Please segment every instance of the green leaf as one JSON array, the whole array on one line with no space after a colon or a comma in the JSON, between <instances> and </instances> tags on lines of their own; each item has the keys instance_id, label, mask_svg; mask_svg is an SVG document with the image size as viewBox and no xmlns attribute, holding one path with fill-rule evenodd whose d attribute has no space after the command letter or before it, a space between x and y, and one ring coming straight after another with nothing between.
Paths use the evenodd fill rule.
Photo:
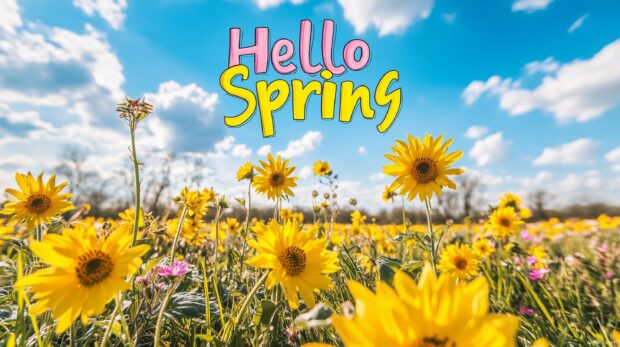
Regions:
<instances>
[{"instance_id":1,"label":"green leaf","mask_svg":"<svg viewBox=\"0 0 620 347\"><path fill-rule=\"evenodd\" d=\"M276 305L273 301L267 300L261 300L261 306L257 307L256 311L253 317L253 322L257 325L259 324L268 325L271 321L276 309Z\"/></svg>"},{"instance_id":2,"label":"green leaf","mask_svg":"<svg viewBox=\"0 0 620 347\"><path fill-rule=\"evenodd\" d=\"M331 324L331 315L333 314L333 310L327 305L323 303L318 303L313 309L298 316L295 320L293 328L295 330L304 330L327 326Z\"/></svg>"}]
</instances>

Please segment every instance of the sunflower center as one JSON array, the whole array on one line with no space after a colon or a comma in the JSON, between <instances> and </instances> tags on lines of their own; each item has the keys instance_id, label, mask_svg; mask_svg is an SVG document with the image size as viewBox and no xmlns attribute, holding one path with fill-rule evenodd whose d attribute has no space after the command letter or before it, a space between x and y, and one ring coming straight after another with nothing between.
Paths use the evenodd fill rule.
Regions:
<instances>
[{"instance_id":1,"label":"sunflower center","mask_svg":"<svg viewBox=\"0 0 620 347\"><path fill-rule=\"evenodd\" d=\"M78 259L78 263L76 267L76 271L79 282L86 287L90 287L108 278L113 269L113 263L109 255L99 250L93 250L81 255Z\"/></svg>"},{"instance_id":2,"label":"sunflower center","mask_svg":"<svg viewBox=\"0 0 620 347\"><path fill-rule=\"evenodd\" d=\"M422 340L420 344L419 342L416 347L455 347L457 346L455 341L450 341L450 337L440 338L436 336L429 337L425 336Z\"/></svg>"},{"instance_id":3,"label":"sunflower center","mask_svg":"<svg viewBox=\"0 0 620 347\"><path fill-rule=\"evenodd\" d=\"M438 176L438 172L436 164L432 159L428 158L418 158L413 162L412 173L417 182L425 184L434 180Z\"/></svg>"},{"instance_id":4,"label":"sunflower center","mask_svg":"<svg viewBox=\"0 0 620 347\"><path fill-rule=\"evenodd\" d=\"M454 258L453 263L455 267L459 270L463 270L466 269L468 263L467 259L463 257L458 256Z\"/></svg>"},{"instance_id":5,"label":"sunflower center","mask_svg":"<svg viewBox=\"0 0 620 347\"><path fill-rule=\"evenodd\" d=\"M306 255L304 251L300 248L296 246L289 247L277 257L284 268L287 274L291 276L296 276L302 273L306 266Z\"/></svg>"},{"instance_id":6,"label":"sunflower center","mask_svg":"<svg viewBox=\"0 0 620 347\"><path fill-rule=\"evenodd\" d=\"M510 227L511 225L511 220L508 218L503 217L499 219L499 224L503 226L504 227Z\"/></svg>"},{"instance_id":7,"label":"sunflower center","mask_svg":"<svg viewBox=\"0 0 620 347\"><path fill-rule=\"evenodd\" d=\"M284 175L283 175L279 173L273 173L270 178L270 182L272 186L278 187L282 185L284 182Z\"/></svg>"},{"instance_id":8,"label":"sunflower center","mask_svg":"<svg viewBox=\"0 0 620 347\"><path fill-rule=\"evenodd\" d=\"M25 207L30 213L41 214L48 210L51 205L51 200L48 196L40 194L36 194L28 197L28 198L25 204Z\"/></svg>"}]
</instances>

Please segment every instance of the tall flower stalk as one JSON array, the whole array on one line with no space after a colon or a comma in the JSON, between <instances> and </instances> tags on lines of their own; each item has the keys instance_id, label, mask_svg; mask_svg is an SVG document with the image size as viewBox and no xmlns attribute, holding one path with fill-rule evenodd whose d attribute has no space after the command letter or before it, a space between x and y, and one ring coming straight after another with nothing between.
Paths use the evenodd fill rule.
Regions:
<instances>
[{"instance_id":1,"label":"tall flower stalk","mask_svg":"<svg viewBox=\"0 0 620 347\"><path fill-rule=\"evenodd\" d=\"M137 158L136 148L135 133L138 123L153 111L153 106L145 101L144 99L132 99L126 98L125 102L118 104L116 111L119 112L119 117L126 122L130 130L131 146L130 150L132 163L134 168L135 188L135 217L132 239L132 247L136 245L139 226L139 219L141 208L139 167L140 163Z\"/></svg>"}]
</instances>

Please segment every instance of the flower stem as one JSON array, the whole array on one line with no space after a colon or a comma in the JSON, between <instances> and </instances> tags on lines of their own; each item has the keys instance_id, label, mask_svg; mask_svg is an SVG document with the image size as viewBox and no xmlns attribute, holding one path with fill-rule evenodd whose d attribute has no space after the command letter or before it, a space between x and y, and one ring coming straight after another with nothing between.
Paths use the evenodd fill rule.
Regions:
<instances>
[{"instance_id":1,"label":"flower stem","mask_svg":"<svg viewBox=\"0 0 620 347\"><path fill-rule=\"evenodd\" d=\"M233 327L230 329L228 324L232 321L228 321L227 325L224 329L224 334L223 338L227 341L231 337L233 332L236 325L241 319L247 310L251 301L258 291L260 287L265 281L271 271L267 271L255 284L242 303L242 304L233 321L232 320Z\"/></svg>"},{"instance_id":2,"label":"flower stem","mask_svg":"<svg viewBox=\"0 0 620 347\"><path fill-rule=\"evenodd\" d=\"M161 330L163 323L165 310L166 310L169 300L173 293L176 286L177 285L171 284L162 302L156 325L155 335L154 340L154 347L159 347L160 345Z\"/></svg>"},{"instance_id":3,"label":"flower stem","mask_svg":"<svg viewBox=\"0 0 620 347\"><path fill-rule=\"evenodd\" d=\"M180 233L182 229L183 223L187 213L187 207L188 206L184 205L181 216L179 220L174 240L172 246L170 254L170 263L172 264L174 257L175 252L178 242L180 235Z\"/></svg>"},{"instance_id":4,"label":"flower stem","mask_svg":"<svg viewBox=\"0 0 620 347\"><path fill-rule=\"evenodd\" d=\"M241 276L243 272L245 256L247 245L247 241L249 230L249 223L251 207L251 188L252 180L249 180L248 192L247 197L248 195L248 203L246 212L245 225L245 233L243 243L242 253L240 263L240 276Z\"/></svg>"},{"instance_id":5,"label":"flower stem","mask_svg":"<svg viewBox=\"0 0 620 347\"><path fill-rule=\"evenodd\" d=\"M408 232L407 222L405 204L405 199L404 195L400 198L402 198L402 213L403 225L404 229L403 232L406 233Z\"/></svg>"},{"instance_id":6,"label":"flower stem","mask_svg":"<svg viewBox=\"0 0 620 347\"><path fill-rule=\"evenodd\" d=\"M122 294L120 300L116 302L114 309L110 316L109 321L106 327L100 346L102 347L106 347L108 342L109 337L111 333L114 321L122 305L118 303L122 303L124 294Z\"/></svg>"},{"instance_id":7,"label":"flower stem","mask_svg":"<svg viewBox=\"0 0 620 347\"><path fill-rule=\"evenodd\" d=\"M428 233L430 240L430 246L429 255L432 267L435 272L436 270L436 254L435 239L432 225L431 202L427 197L425 200L426 211L427 223Z\"/></svg>"},{"instance_id":8,"label":"flower stem","mask_svg":"<svg viewBox=\"0 0 620 347\"><path fill-rule=\"evenodd\" d=\"M139 167L139 163L137 159L136 151L135 138L135 126L130 126L131 145L131 149L132 159L134 167L135 183L135 213L133 231L132 244L132 248L136 244L139 227L140 213L141 209L140 202L140 188Z\"/></svg>"}]
</instances>

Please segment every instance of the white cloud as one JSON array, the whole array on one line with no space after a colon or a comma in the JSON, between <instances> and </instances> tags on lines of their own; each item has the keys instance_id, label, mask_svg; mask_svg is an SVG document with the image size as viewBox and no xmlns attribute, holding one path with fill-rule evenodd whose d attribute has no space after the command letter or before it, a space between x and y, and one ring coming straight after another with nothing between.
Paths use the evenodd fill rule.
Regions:
<instances>
[{"instance_id":1,"label":"white cloud","mask_svg":"<svg viewBox=\"0 0 620 347\"><path fill-rule=\"evenodd\" d=\"M546 74L557 71L560 67L560 65L553 57L549 57L542 61L534 61L526 64L525 69L528 75L532 75L540 72Z\"/></svg>"},{"instance_id":2,"label":"white cloud","mask_svg":"<svg viewBox=\"0 0 620 347\"><path fill-rule=\"evenodd\" d=\"M559 147L549 147L544 149L540 156L535 159L533 163L534 165L565 164L579 164L590 163L594 161L595 151L598 145L598 143L592 139L586 138L581 138L572 142L560 145Z\"/></svg>"},{"instance_id":3,"label":"white cloud","mask_svg":"<svg viewBox=\"0 0 620 347\"><path fill-rule=\"evenodd\" d=\"M310 178L313 174L312 168L309 166L305 166L301 168L299 172L299 176L301 179L305 179Z\"/></svg>"},{"instance_id":4,"label":"white cloud","mask_svg":"<svg viewBox=\"0 0 620 347\"><path fill-rule=\"evenodd\" d=\"M470 83L462 93L462 97L467 105L470 105L476 102L484 93L488 92L492 94L499 94L509 89L513 83L510 79L502 80L500 76L492 76L486 81L479 81L477 80Z\"/></svg>"},{"instance_id":5,"label":"white cloud","mask_svg":"<svg viewBox=\"0 0 620 347\"><path fill-rule=\"evenodd\" d=\"M523 11L528 12L533 12L546 9L553 0L518 0L512 3L512 9L513 12Z\"/></svg>"},{"instance_id":6,"label":"white cloud","mask_svg":"<svg viewBox=\"0 0 620 347\"><path fill-rule=\"evenodd\" d=\"M33 164L33 160L30 158L24 155L18 154L14 154L16 155L6 156L2 156L0 159L0 168L4 168L9 167L11 168L16 167L21 167L28 166Z\"/></svg>"},{"instance_id":7,"label":"white cloud","mask_svg":"<svg viewBox=\"0 0 620 347\"><path fill-rule=\"evenodd\" d=\"M620 173L620 163L617 163L612 166L612 171Z\"/></svg>"},{"instance_id":8,"label":"white cloud","mask_svg":"<svg viewBox=\"0 0 620 347\"><path fill-rule=\"evenodd\" d=\"M303 155L305 152L313 150L322 142L323 136L321 132L317 131L310 131L305 134L300 139L289 142L287 148L283 151L279 151L277 154L285 158L290 158Z\"/></svg>"},{"instance_id":9,"label":"white cloud","mask_svg":"<svg viewBox=\"0 0 620 347\"><path fill-rule=\"evenodd\" d=\"M521 179L521 183L524 188L527 189L531 189L535 187L540 187L540 186L549 182L553 176L552 172L546 171L541 171L536 174L536 175L532 177L528 177Z\"/></svg>"},{"instance_id":10,"label":"white cloud","mask_svg":"<svg viewBox=\"0 0 620 347\"><path fill-rule=\"evenodd\" d=\"M91 17L97 14L103 18L112 28L118 30L122 28L125 17L124 11L127 6L127 0L74 0L73 4L89 16Z\"/></svg>"},{"instance_id":11,"label":"white cloud","mask_svg":"<svg viewBox=\"0 0 620 347\"><path fill-rule=\"evenodd\" d=\"M252 150L245 144L236 143L236 139L233 135L229 135L214 144L214 151L206 153L206 158L211 159L218 158L222 158L230 156L240 158L244 158L249 156L252 154Z\"/></svg>"},{"instance_id":12,"label":"white cloud","mask_svg":"<svg viewBox=\"0 0 620 347\"><path fill-rule=\"evenodd\" d=\"M608 162L620 162L620 147L618 147L606 153L605 158Z\"/></svg>"},{"instance_id":13,"label":"white cloud","mask_svg":"<svg viewBox=\"0 0 620 347\"><path fill-rule=\"evenodd\" d=\"M388 178L388 176L387 176L381 172L373 174L368 178L372 181L378 181L383 180Z\"/></svg>"},{"instance_id":14,"label":"white cloud","mask_svg":"<svg viewBox=\"0 0 620 347\"><path fill-rule=\"evenodd\" d=\"M300 4L304 2L304 0L253 0L256 5L262 10L274 7L276 7L284 3L289 2L293 4Z\"/></svg>"},{"instance_id":15,"label":"white cloud","mask_svg":"<svg viewBox=\"0 0 620 347\"><path fill-rule=\"evenodd\" d=\"M466 104L472 104L484 93L499 96L500 108L506 110L513 116L520 115L537 109L552 113L559 122L577 121L584 122L598 117L617 106L620 102L620 38L604 47L590 59L578 60L568 63L562 64L556 72L551 75L546 76L538 86L532 89L522 88L519 80L514 82L510 79L502 79L498 76L493 76L486 81L472 81L463 92L462 96Z\"/></svg>"},{"instance_id":16,"label":"white cloud","mask_svg":"<svg viewBox=\"0 0 620 347\"><path fill-rule=\"evenodd\" d=\"M224 136L224 126L215 116L214 112L218 103L218 94L207 92L194 83L182 85L175 81L168 81L160 84L156 93L145 93L146 100L154 105L154 115L150 118L159 118L162 122L174 135L171 139L170 150L177 151L203 151L213 145L215 140ZM247 150L240 148L237 153L241 154Z\"/></svg>"},{"instance_id":17,"label":"white cloud","mask_svg":"<svg viewBox=\"0 0 620 347\"><path fill-rule=\"evenodd\" d=\"M496 133L476 141L473 147L470 151L469 154L476 162L478 166L484 166L502 161L508 156L511 141L504 140L503 135L500 131Z\"/></svg>"},{"instance_id":18,"label":"white cloud","mask_svg":"<svg viewBox=\"0 0 620 347\"><path fill-rule=\"evenodd\" d=\"M360 34L366 31L370 27L374 27L378 30L379 36L385 36L391 34L402 33L405 29L416 21L426 19L430 14L434 4L434 0L337 0L343 9L345 19L351 23L355 29L356 33Z\"/></svg>"},{"instance_id":19,"label":"white cloud","mask_svg":"<svg viewBox=\"0 0 620 347\"><path fill-rule=\"evenodd\" d=\"M583 25L585 21L589 16L588 14L585 14L580 17L569 27L567 31L568 33L572 33L578 29Z\"/></svg>"},{"instance_id":20,"label":"white cloud","mask_svg":"<svg viewBox=\"0 0 620 347\"><path fill-rule=\"evenodd\" d=\"M271 145L267 145L269 144L265 145L264 145L259 148L256 153L260 156L267 156L270 152L271 154Z\"/></svg>"},{"instance_id":21,"label":"white cloud","mask_svg":"<svg viewBox=\"0 0 620 347\"><path fill-rule=\"evenodd\" d=\"M160 84L157 94L147 94L148 99L156 103L158 108L169 109L178 103L189 102L197 106L206 111L213 111L218 102L218 95L215 93L209 93L193 83L183 86L175 81L168 81Z\"/></svg>"},{"instance_id":22,"label":"white cloud","mask_svg":"<svg viewBox=\"0 0 620 347\"><path fill-rule=\"evenodd\" d=\"M0 31L6 31L11 33L15 33L15 29L19 27L23 24L20 13L19 6L17 3L17 0L0 0Z\"/></svg>"},{"instance_id":23,"label":"white cloud","mask_svg":"<svg viewBox=\"0 0 620 347\"><path fill-rule=\"evenodd\" d=\"M473 139L477 139L483 136L488 133L488 128L484 126L473 126L469 127L464 135L467 138Z\"/></svg>"},{"instance_id":24,"label":"white cloud","mask_svg":"<svg viewBox=\"0 0 620 347\"><path fill-rule=\"evenodd\" d=\"M362 146L358 148L358 153L363 155L364 154L366 153L366 148L363 146Z\"/></svg>"},{"instance_id":25,"label":"white cloud","mask_svg":"<svg viewBox=\"0 0 620 347\"><path fill-rule=\"evenodd\" d=\"M600 174L597 170L591 170L581 174L573 173L569 174L562 180L557 184L557 188L562 191L568 192L572 192L581 189L589 189L589 190L601 188L603 184L603 180Z\"/></svg>"}]
</instances>

